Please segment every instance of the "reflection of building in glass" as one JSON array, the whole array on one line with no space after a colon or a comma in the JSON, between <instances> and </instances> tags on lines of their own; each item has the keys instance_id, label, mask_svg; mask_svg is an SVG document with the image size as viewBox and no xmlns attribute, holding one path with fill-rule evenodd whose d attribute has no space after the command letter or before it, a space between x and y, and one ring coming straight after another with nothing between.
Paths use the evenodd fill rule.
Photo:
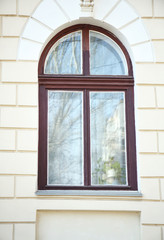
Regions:
<instances>
[{"instance_id":1,"label":"reflection of building in glass","mask_svg":"<svg viewBox=\"0 0 164 240\"><path fill-rule=\"evenodd\" d=\"M123 174L123 169L125 173L125 166L126 168L125 161L125 130L124 109L124 104L123 100L120 100L119 104L118 104L113 113L107 121L106 129L104 133L103 148L103 153L102 160L105 161L109 162L110 161L109 165L110 169L106 171L105 175L102 177L105 178L107 183L115 183L119 180L121 184L123 180L117 178L120 178L120 176L115 176L117 175L116 171L120 171L119 175L120 174Z\"/></svg>"},{"instance_id":2,"label":"reflection of building in glass","mask_svg":"<svg viewBox=\"0 0 164 240\"><path fill-rule=\"evenodd\" d=\"M124 96L123 92L93 92L91 96L91 147L92 169L92 184L125 184L125 136L125 123L124 114L125 116Z\"/></svg>"},{"instance_id":3,"label":"reflection of building in glass","mask_svg":"<svg viewBox=\"0 0 164 240\"><path fill-rule=\"evenodd\" d=\"M108 120L107 122L103 145L104 147L103 155L103 159L108 159L109 156L115 158L115 160L120 160L120 157L122 160L122 151L124 151L124 129L125 125L124 118L124 104L122 99L111 116Z\"/></svg>"}]
</instances>

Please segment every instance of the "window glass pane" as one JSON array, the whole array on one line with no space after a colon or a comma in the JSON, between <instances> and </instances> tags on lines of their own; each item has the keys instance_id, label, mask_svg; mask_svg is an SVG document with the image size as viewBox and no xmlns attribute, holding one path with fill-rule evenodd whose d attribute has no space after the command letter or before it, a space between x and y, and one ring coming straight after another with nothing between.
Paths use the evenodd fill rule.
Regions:
<instances>
[{"instance_id":1,"label":"window glass pane","mask_svg":"<svg viewBox=\"0 0 164 240\"><path fill-rule=\"evenodd\" d=\"M95 75L126 75L127 73L127 67L126 60L122 51L118 45L111 39L104 35L94 31L90 31L90 74Z\"/></svg>"},{"instance_id":2,"label":"window glass pane","mask_svg":"<svg viewBox=\"0 0 164 240\"><path fill-rule=\"evenodd\" d=\"M82 97L83 96L82 92L72 91L49 91L48 98L48 184L61 185L83 185L83 126L82 128L83 122L82 110L83 106Z\"/></svg>"},{"instance_id":3,"label":"window glass pane","mask_svg":"<svg viewBox=\"0 0 164 240\"><path fill-rule=\"evenodd\" d=\"M91 133L91 163L92 175L91 177L92 181L92 185L127 185L126 168L126 154L125 115L125 99L124 92L90 92L90 99Z\"/></svg>"},{"instance_id":4,"label":"window glass pane","mask_svg":"<svg viewBox=\"0 0 164 240\"><path fill-rule=\"evenodd\" d=\"M81 51L82 53L81 44L81 33L80 31L78 32L74 32L70 34L67 35L59 40L54 44L50 50L46 59L45 66L45 73L48 74L81 74L82 72L82 64L81 55L82 57Z\"/></svg>"}]
</instances>

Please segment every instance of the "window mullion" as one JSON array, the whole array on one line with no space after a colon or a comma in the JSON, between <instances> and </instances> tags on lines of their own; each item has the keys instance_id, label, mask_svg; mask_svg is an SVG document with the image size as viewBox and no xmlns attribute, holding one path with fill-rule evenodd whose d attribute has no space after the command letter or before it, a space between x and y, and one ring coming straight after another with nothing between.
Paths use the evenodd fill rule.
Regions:
<instances>
[{"instance_id":1,"label":"window mullion","mask_svg":"<svg viewBox=\"0 0 164 240\"><path fill-rule=\"evenodd\" d=\"M82 53L83 59L83 75L90 75L89 59L89 30L86 26L83 30L82 35L82 47L83 55Z\"/></svg>"},{"instance_id":2,"label":"window mullion","mask_svg":"<svg viewBox=\"0 0 164 240\"><path fill-rule=\"evenodd\" d=\"M89 102L89 91L85 89L84 92L84 185L86 186L90 186L91 184L91 174L90 165L91 167L90 160L90 123Z\"/></svg>"}]
</instances>

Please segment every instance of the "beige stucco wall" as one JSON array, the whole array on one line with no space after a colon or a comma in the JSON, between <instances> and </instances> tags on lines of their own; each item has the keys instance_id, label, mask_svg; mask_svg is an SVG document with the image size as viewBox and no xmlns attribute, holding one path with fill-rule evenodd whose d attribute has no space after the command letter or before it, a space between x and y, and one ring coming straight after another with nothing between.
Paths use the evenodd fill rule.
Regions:
<instances>
[{"instance_id":1,"label":"beige stucco wall","mask_svg":"<svg viewBox=\"0 0 164 240\"><path fill-rule=\"evenodd\" d=\"M137 212L127 212L97 211L39 211L37 215L37 222L39 223L37 229L37 235L39 240L52 239L77 239L81 240L85 239L88 240L92 239L97 240L101 239L104 240L108 239L111 240L113 239L120 240L124 239L129 240L133 239L134 240L140 240L140 214Z\"/></svg>"},{"instance_id":2,"label":"beige stucco wall","mask_svg":"<svg viewBox=\"0 0 164 240\"><path fill-rule=\"evenodd\" d=\"M60 210L72 212L85 210L87 213L100 211L111 212L127 212L127 220L129 212L139 214L141 227L141 240L164 240L164 111L164 0L131 0L125 1L113 0L95 0L93 12L81 12L79 0L27 0L0 0L0 240L34 240L36 236L36 226L39 220L37 212L49 210L56 211ZM87 196L36 196L37 184L37 155L38 133L38 88L37 69L39 57L43 48L55 33L67 26L77 23L85 23L87 22L101 26L114 32L126 46L132 58L134 67L136 88L135 89L136 126L138 162L138 178L142 197L122 196Z\"/></svg>"}]
</instances>

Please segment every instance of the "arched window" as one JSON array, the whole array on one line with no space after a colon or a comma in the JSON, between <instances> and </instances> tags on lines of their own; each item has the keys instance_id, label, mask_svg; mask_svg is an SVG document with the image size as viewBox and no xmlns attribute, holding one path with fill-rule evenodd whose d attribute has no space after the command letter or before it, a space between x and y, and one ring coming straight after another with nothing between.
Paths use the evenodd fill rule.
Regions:
<instances>
[{"instance_id":1,"label":"arched window","mask_svg":"<svg viewBox=\"0 0 164 240\"><path fill-rule=\"evenodd\" d=\"M38 190L62 190L87 191L132 190L137 190L136 150L135 141L134 106L134 82L131 62L128 54L122 43L111 33L101 28L88 25L76 25L58 33L46 46L41 56L39 64L39 156L38 179Z\"/></svg>"}]
</instances>

